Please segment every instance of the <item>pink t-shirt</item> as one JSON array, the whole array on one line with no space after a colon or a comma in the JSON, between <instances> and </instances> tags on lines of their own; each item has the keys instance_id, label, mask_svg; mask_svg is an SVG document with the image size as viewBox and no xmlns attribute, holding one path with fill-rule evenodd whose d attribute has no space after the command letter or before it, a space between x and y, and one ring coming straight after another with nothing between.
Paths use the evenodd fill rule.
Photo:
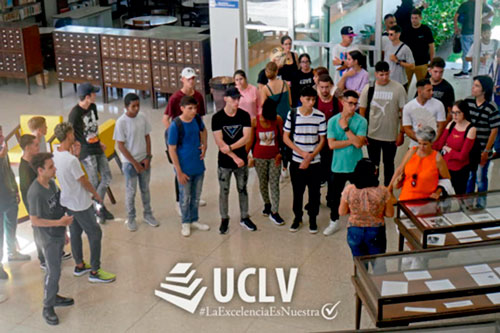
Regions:
<instances>
[{"instance_id":1,"label":"pink t-shirt","mask_svg":"<svg viewBox=\"0 0 500 333\"><path fill-rule=\"evenodd\" d=\"M252 118L255 118L261 111L260 98L258 89L255 86L248 84L246 89L240 91L241 97L239 103L239 108L243 110L248 112Z\"/></svg>"}]
</instances>

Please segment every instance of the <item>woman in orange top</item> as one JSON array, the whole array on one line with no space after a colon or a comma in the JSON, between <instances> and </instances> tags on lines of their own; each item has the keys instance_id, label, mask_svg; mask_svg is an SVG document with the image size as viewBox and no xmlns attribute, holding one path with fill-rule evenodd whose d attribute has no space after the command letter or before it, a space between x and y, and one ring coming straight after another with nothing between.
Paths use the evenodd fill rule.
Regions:
<instances>
[{"instance_id":1,"label":"woman in orange top","mask_svg":"<svg viewBox=\"0 0 500 333\"><path fill-rule=\"evenodd\" d=\"M442 190L438 185L439 179L450 179L450 175L445 161L440 153L432 149L432 143L436 136L435 130L428 126L425 126L416 131L416 136L418 140L418 146L413 148L408 151L403 159L402 163L397 169L389 186L389 190L392 191L393 186L400 187L402 182L402 189L399 197L399 201L422 199L438 199L441 194Z\"/></svg>"}]
</instances>

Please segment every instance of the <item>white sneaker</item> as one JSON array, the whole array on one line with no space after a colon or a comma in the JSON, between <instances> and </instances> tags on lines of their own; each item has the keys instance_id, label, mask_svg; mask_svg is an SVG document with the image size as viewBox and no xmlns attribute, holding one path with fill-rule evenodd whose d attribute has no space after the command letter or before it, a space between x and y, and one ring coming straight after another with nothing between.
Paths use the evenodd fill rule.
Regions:
<instances>
[{"instance_id":1,"label":"white sneaker","mask_svg":"<svg viewBox=\"0 0 500 333\"><path fill-rule=\"evenodd\" d=\"M331 235L336 232L340 229L340 223L338 220L334 221L330 220L329 226L323 231L323 233L326 237L327 236Z\"/></svg>"},{"instance_id":2,"label":"white sneaker","mask_svg":"<svg viewBox=\"0 0 500 333\"><path fill-rule=\"evenodd\" d=\"M182 217L181 207L180 206L180 202L176 202L176 206L174 207L176 207L176 211L177 211L179 217Z\"/></svg>"},{"instance_id":3,"label":"white sneaker","mask_svg":"<svg viewBox=\"0 0 500 333\"><path fill-rule=\"evenodd\" d=\"M193 222L192 224L191 222L191 226L197 229L202 231L206 231L210 230L210 229L209 225L197 222Z\"/></svg>"},{"instance_id":4,"label":"white sneaker","mask_svg":"<svg viewBox=\"0 0 500 333\"><path fill-rule=\"evenodd\" d=\"M5 302L8 298L7 295L0 293L0 303L1 303Z\"/></svg>"},{"instance_id":5,"label":"white sneaker","mask_svg":"<svg viewBox=\"0 0 500 333\"><path fill-rule=\"evenodd\" d=\"M191 232L190 224L188 223L182 223L182 225L181 234L185 237L189 237Z\"/></svg>"},{"instance_id":6,"label":"white sneaker","mask_svg":"<svg viewBox=\"0 0 500 333\"><path fill-rule=\"evenodd\" d=\"M202 207L206 206L207 204L207 202L205 200L201 199L199 201L199 206Z\"/></svg>"}]
</instances>

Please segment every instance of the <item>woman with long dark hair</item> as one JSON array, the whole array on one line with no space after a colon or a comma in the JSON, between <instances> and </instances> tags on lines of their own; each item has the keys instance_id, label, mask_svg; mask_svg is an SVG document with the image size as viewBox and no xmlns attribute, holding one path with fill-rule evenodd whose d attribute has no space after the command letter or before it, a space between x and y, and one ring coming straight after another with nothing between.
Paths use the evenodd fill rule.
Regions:
<instances>
[{"instance_id":1,"label":"woman with long dark hair","mask_svg":"<svg viewBox=\"0 0 500 333\"><path fill-rule=\"evenodd\" d=\"M363 89L369 82L369 74L366 69L366 56L361 52L356 50L348 53L347 57L346 64L349 69L343 74L341 79L338 84L338 91L350 90L355 90L359 95Z\"/></svg>"}]
</instances>

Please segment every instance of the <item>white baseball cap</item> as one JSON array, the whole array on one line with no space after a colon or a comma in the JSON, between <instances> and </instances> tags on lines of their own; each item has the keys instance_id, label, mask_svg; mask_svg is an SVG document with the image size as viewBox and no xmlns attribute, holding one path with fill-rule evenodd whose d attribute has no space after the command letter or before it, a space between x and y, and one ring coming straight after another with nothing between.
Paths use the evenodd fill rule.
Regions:
<instances>
[{"instance_id":1,"label":"white baseball cap","mask_svg":"<svg viewBox=\"0 0 500 333\"><path fill-rule=\"evenodd\" d=\"M190 67L187 67L183 69L181 73L181 77L183 77L189 79L197 76L195 71L194 69Z\"/></svg>"}]
</instances>

